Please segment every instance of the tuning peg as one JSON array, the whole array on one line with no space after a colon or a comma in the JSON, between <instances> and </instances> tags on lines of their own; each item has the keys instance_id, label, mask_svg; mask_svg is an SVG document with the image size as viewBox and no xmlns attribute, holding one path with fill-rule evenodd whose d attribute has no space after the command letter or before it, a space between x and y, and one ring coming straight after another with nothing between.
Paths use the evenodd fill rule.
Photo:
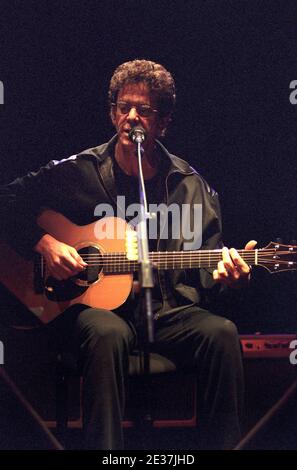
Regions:
<instances>
[{"instance_id":1,"label":"tuning peg","mask_svg":"<svg viewBox=\"0 0 297 470\"><path fill-rule=\"evenodd\" d=\"M131 261L137 261L138 259L138 246L137 233L133 230L129 228L126 230L125 243L125 247L127 259Z\"/></svg>"}]
</instances>

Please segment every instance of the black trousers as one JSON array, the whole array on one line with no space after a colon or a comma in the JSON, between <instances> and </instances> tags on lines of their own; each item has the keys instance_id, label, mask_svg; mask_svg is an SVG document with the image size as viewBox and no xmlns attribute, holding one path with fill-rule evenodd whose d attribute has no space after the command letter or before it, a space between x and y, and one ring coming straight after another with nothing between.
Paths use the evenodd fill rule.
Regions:
<instances>
[{"instance_id":1,"label":"black trousers","mask_svg":"<svg viewBox=\"0 0 297 470\"><path fill-rule=\"evenodd\" d=\"M200 411L199 421L204 439L204 448L230 449L240 440L240 420L244 387L241 349L237 329L231 321L196 307L190 307L177 313L162 317L155 322L155 339L153 350L167 357L175 363L177 367L192 367L197 371L198 391L198 407ZM129 363L129 354L137 345L137 335L133 325L114 312L86 307L73 308L73 316L67 311L64 316L69 326L65 329L65 321L62 330L67 332L63 339L64 345L68 342L73 346L81 365L83 376L83 418L85 437L85 449L123 449L122 419L125 405L125 394Z\"/></svg>"}]
</instances>

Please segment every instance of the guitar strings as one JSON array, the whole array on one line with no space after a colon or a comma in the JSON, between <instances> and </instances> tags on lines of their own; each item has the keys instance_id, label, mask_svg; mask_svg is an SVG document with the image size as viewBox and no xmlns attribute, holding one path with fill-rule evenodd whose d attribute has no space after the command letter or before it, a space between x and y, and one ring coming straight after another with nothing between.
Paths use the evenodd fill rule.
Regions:
<instances>
[{"instance_id":1,"label":"guitar strings","mask_svg":"<svg viewBox=\"0 0 297 470\"><path fill-rule=\"evenodd\" d=\"M216 265L218 261L222 260L222 250L201 250L198 252L188 252L184 251L180 252L150 252L149 256L151 261L156 263L159 268L163 267L166 268L170 263L174 267L177 263L181 268L184 261L193 264L198 261L198 262L202 263L201 267L212 267ZM95 253L86 254L82 254L81 257L88 262L88 266L93 266L110 267L116 263L119 267L122 265L127 265L134 267L138 265L138 260L129 260L126 256L126 252L104 252L99 254ZM278 259L277 255L289 255L295 254L291 250L281 251L277 251L274 249L260 249L258 252L258 262L264 261L267 263L280 264L278 265L289 264L291 268L297 264L297 263L293 261ZM244 261L251 262L255 259L255 250L238 250L238 253L242 255L244 259ZM269 258L273 255L276 255L273 259Z\"/></svg>"},{"instance_id":2,"label":"guitar strings","mask_svg":"<svg viewBox=\"0 0 297 470\"><path fill-rule=\"evenodd\" d=\"M222 250L218 250L216 253L216 250L202 250L198 252L193 251L191 252L184 251L168 252L164 251L154 252L150 252L150 257L177 257L181 258L186 257L194 257L198 258L203 257L221 257ZM84 259L93 258L117 258L126 257L126 252L125 251L121 252L107 252L95 253L83 254L79 255ZM272 249L270 250L258 250L258 256L280 254L282 255L287 254L292 254L292 251L280 251L276 252ZM246 251L237 250L239 254L243 256L254 257L255 255L255 251L244 250Z\"/></svg>"},{"instance_id":3,"label":"guitar strings","mask_svg":"<svg viewBox=\"0 0 297 470\"><path fill-rule=\"evenodd\" d=\"M149 256L152 258L166 258L168 259L177 257L181 259L186 258L200 259L201 258L222 258L222 253L221 249L218 253L215 253L215 250L211 250L207 251L201 250L199 253L195 252L178 251L174 252L150 252ZM80 256L84 259L92 259L90 260L106 258L115 259L121 259L123 258L128 260L127 255L125 251L121 252L106 252L90 254L81 254ZM266 250L264 251L258 251L258 256L262 257L265 256L276 255L274 256L283 255L293 255L292 251L280 251L276 252L273 250ZM250 252L247 250L243 252L239 251L237 252L245 258L254 258L255 254L254 250Z\"/></svg>"}]
</instances>

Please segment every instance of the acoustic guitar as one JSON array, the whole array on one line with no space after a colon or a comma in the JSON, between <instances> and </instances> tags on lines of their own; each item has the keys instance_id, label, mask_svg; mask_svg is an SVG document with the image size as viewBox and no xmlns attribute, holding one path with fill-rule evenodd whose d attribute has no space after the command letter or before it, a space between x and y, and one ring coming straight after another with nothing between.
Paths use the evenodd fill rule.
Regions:
<instances>
[{"instance_id":1,"label":"acoustic guitar","mask_svg":"<svg viewBox=\"0 0 297 470\"><path fill-rule=\"evenodd\" d=\"M138 260L135 238L132 237L132 249L129 245L131 229L123 219L107 217L86 226L77 226L61 214L51 210L45 210L38 219L38 224L48 233L57 239L74 247L88 265L86 269L77 275L65 281L58 281L48 275L46 265L42 256L36 255L33 261L26 260L5 243L0 242L0 257L1 261L0 282L20 301L44 323L51 321L73 304L81 303L89 306L111 310L117 308L125 302L132 288L133 280L133 272L138 270ZM151 252L149 255L154 268L163 270L178 269L216 268L218 261L222 259L221 249L214 250L205 250L170 252ZM238 250L241 257L250 265L258 265L264 267L271 273L275 273L297 269L297 246L286 245L270 242L265 248L252 250Z\"/></svg>"}]
</instances>

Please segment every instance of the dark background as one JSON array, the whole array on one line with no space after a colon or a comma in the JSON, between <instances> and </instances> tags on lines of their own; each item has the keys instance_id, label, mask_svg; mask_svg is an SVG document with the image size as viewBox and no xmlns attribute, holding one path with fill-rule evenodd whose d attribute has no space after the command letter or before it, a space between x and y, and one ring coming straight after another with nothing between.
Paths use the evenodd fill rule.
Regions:
<instances>
[{"instance_id":1,"label":"dark background","mask_svg":"<svg viewBox=\"0 0 297 470\"><path fill-rule=\"evenodd\" d=\"M4 183L30 169L35 169L52 158L59 159L108 140L113 132L108 116L107 93L110 78L115 67L128 59L147 58L164 64L175 76L177 88L177 107L174 119L165 141L170 151L188 160L220 194L223 215L225 244L241 248L250 238L257 239L260 247L281 236L285 243L297 237L296 222L297 206L296 183L296 107L289 102L290 82L297 79L297 1L216 0L134 1L38 0L32 1L1 1L0 79L5 87L5 104L0 106L1 133L0 146L1 171L0 182ZM296 272L270 276L265 270L255 269L253 282L238 308L236 317L240 332L288 332L297 330L297 313Z\"/></svg>"}]
</instances>

